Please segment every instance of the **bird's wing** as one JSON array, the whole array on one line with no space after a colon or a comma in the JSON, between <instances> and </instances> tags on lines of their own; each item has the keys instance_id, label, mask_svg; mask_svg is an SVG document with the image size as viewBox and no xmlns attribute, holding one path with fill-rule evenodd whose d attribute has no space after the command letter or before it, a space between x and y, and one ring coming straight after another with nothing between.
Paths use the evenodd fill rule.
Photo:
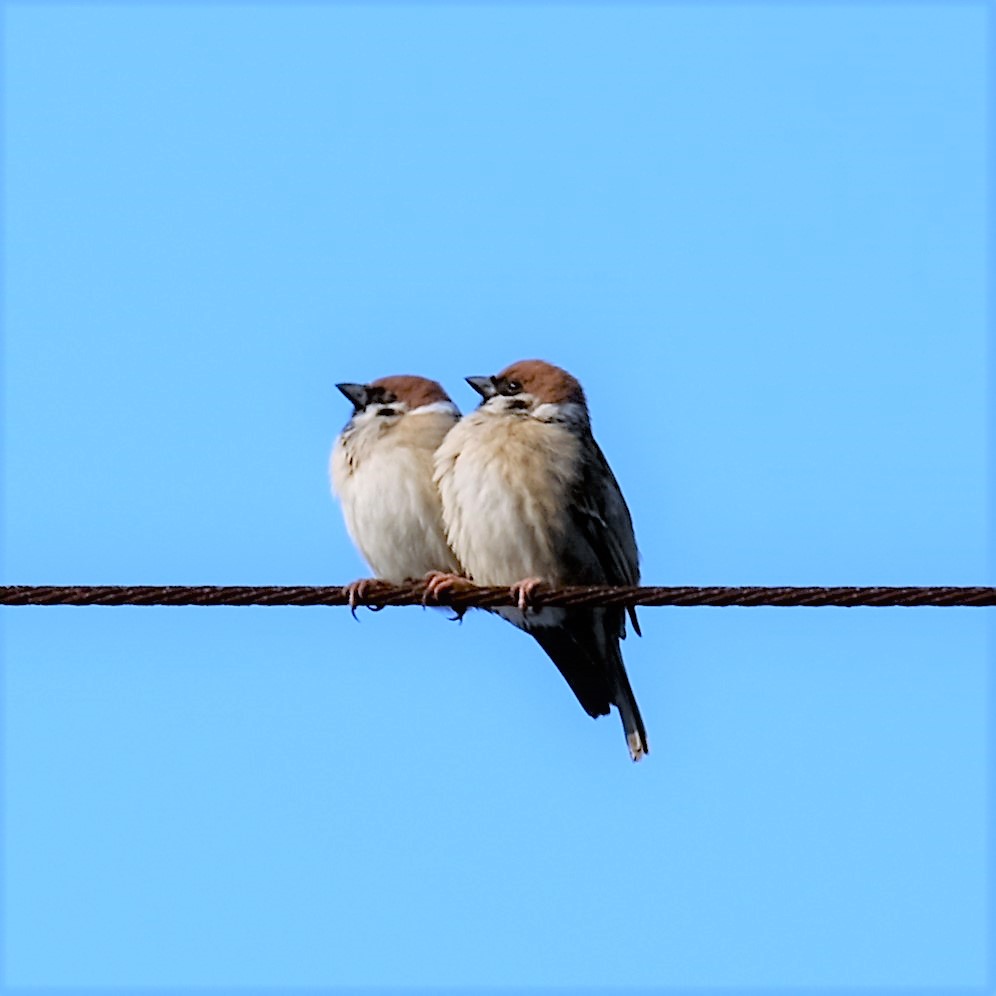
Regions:
<instances>
[{"instance_id":1,"label":"bird's wing","mask_svg":"<svg viewBox=\"0 0 996 996\"><path fill-rule=\"evenodd\" d=\"M631 517L618 483L595 439L589 435L584 443L585 448L584 471L574 490L572 506L572 515L577 534L586 541L601 568L606 583L611 585L634 586L639 584L639 556ZM630 615L635 632L639 635L640 631L635 612L631 608Z\"/></svg>"}]
</instances>

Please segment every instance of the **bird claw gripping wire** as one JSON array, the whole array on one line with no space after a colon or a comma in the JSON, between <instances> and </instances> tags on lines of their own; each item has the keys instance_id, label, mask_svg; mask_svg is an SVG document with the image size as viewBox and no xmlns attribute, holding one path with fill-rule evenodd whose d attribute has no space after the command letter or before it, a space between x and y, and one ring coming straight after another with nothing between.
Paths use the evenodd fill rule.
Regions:
<instances>
[{"instance_id":1,"label":"bird claw gripping wire","mask_svg":"<svg viewBox=\"0 0 996 996\"><path fill-rule=\"evenodd\" d=\"M533 598L537 590L544 582L541 578L531 577L522 580L511 586L509 590L511 596L515 601L518 609L523 612L536 608Z\"/></svg>"},{"instance_id":2,"label":"bird claw gripping wire","mask_svg":"<svg viewBox=\"0 0 996 996\"><path fill-rule=\"evenodd\" d=\"M355 581L343 587L344 592L348 595L348 604L352 617L358 620L357 609L364 600L368 598L379 588L384 585L376 579L364 578ZM367 605L371 611L380 611L384 606Z\"/></svg>"},{"instance_id":3,"label":"bird claw gripping wire","mask_svg":"<svg viewBox=\"0 0 996 996\"><path fill-rule=\"evenodd\" d=\"M424 577L425 585L422 600L423 607L439 603L439 596L449 594L473 591L476 586L465 577L452 573L437 571L431 571ZM457 618L461 618L465 609L453 607L457 614Z\"/></svg>"}]
</instances>

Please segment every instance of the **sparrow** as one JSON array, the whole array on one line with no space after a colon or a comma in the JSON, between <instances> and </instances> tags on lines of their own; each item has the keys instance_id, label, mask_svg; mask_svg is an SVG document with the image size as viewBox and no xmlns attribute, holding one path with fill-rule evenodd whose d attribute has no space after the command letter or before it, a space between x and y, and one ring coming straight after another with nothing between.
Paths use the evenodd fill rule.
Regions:
<instances>
[{"instance_id":1,"label":"sparrow","mask_svg":"<svg viewBox=\"0 0 996 996\"><path fill-rule=\"evenodd\" d=\"M479 407L456 424L444 438L435 456L435 478L441 497L447 541L468 578L478 585L511 587L518 605L494 610L534 638L562 673L584 710L593 717L609 714L611 704L618 708L632 760L637 761L649 752L645 727L623 663L619 640L625 636L625 612L620 608L530 607L529 597L538 585L637 585L639 581L638 551L631 517L617 481L592 434L586 399L580 383L567 371L540 360L524 360L513 364L494 376L465 378L482 399ZM436 575L428 583L435 593L461 585L459 577ZM640 634L634 610L629 611L635 631Z\"/></svg>"},{"instance_id":2,"label":"sparrow","mask_svg":"<svg viewBox=\"0 0 996 996\"><path fill-rule=\"evenodd\" d=\"M431 571L458 572L460 567L446 540L439 492L433 480L433 454L460 417L459 411L438 382L417 376L400 375L384 377L368 384L342 383L335 385L353 405L353 413L334 444L330 459L330 474L333 493L339 497L348 534L377 577L395 584L421 577ZM348 586L352 609L369 584L359 580Z\"/></svg>"}]
</instances>

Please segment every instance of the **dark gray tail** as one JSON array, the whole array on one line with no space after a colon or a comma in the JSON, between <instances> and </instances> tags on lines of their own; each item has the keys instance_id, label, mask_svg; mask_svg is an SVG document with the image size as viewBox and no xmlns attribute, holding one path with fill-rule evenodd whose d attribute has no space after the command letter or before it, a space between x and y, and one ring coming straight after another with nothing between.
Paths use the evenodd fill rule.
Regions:
<instances>
[{"instance_id":1,"label":"dark gray tail","mask_svg":"<svg viewBox=\"0 0 996 996\"><path fill-rule=\"evenodd\" d=\"M587 611L577 610L570 613L560 625L527 629L558 668L586 712L593 717L608 714L613 703L619 711L631 757L636 762L649 752L646 730L625 669L616 633L620 627L606 618L603 610Z\"/></svg>"},{"instance_id":2,"label":"dark gray tail","mask_svg":"<svg viewBox=\"0 0 996 996\"><path fill-rule=\"evenodd\" d=\"M615 640L612 647L614 660L614 691L613 702L618 708L631 757L634 762L642 759L650 751L646 731L638 705L627 675L617 640Z\"/></svg>"},{"instance_id":3,"label":"dark gray tail","mask_svg":"<svg viewBox=\"0 0 996 996\"><path fill-rule=\"evenodd\" d=\"M606 672L592 657L590 644L580 639L576 627L572 625L537 628L528 630L555 664L585 711L594 718L609 714L614 693Z\"/></svg>"}]
</instances>

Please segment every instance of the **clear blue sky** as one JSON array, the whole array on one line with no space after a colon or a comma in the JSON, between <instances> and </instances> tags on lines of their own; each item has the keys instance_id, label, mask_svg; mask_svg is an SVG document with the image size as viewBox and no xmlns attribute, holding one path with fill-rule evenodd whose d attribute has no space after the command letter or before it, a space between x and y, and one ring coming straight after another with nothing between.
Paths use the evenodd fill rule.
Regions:
<instances>
[{"instance_id":1,"label":"clear blue sky","mask_svg":"<svg viewBox=\"0 0 996 996\"><path fill-rule=\"evenodd\" d=\"M129 5L7 3L5 10L4 581L8 583L343 583L364 574L327 489L326 454L349 409L333 384L410 371L439 378L465 408L475 401L462 379L534 355L567 366L587 387L596 431L629 499L650 584L992 584L987 551L986 6L973 4ZM23 609L4 609L3 969L8 987L494 986L837 987L982 987L986 977L987 612L968 610L651 609L624 651L652 741L646 764L629 763L616 718L591 722L535 644L498 620L403 608L352 618L342 609Z\"/></svg>"}]
</instances>

